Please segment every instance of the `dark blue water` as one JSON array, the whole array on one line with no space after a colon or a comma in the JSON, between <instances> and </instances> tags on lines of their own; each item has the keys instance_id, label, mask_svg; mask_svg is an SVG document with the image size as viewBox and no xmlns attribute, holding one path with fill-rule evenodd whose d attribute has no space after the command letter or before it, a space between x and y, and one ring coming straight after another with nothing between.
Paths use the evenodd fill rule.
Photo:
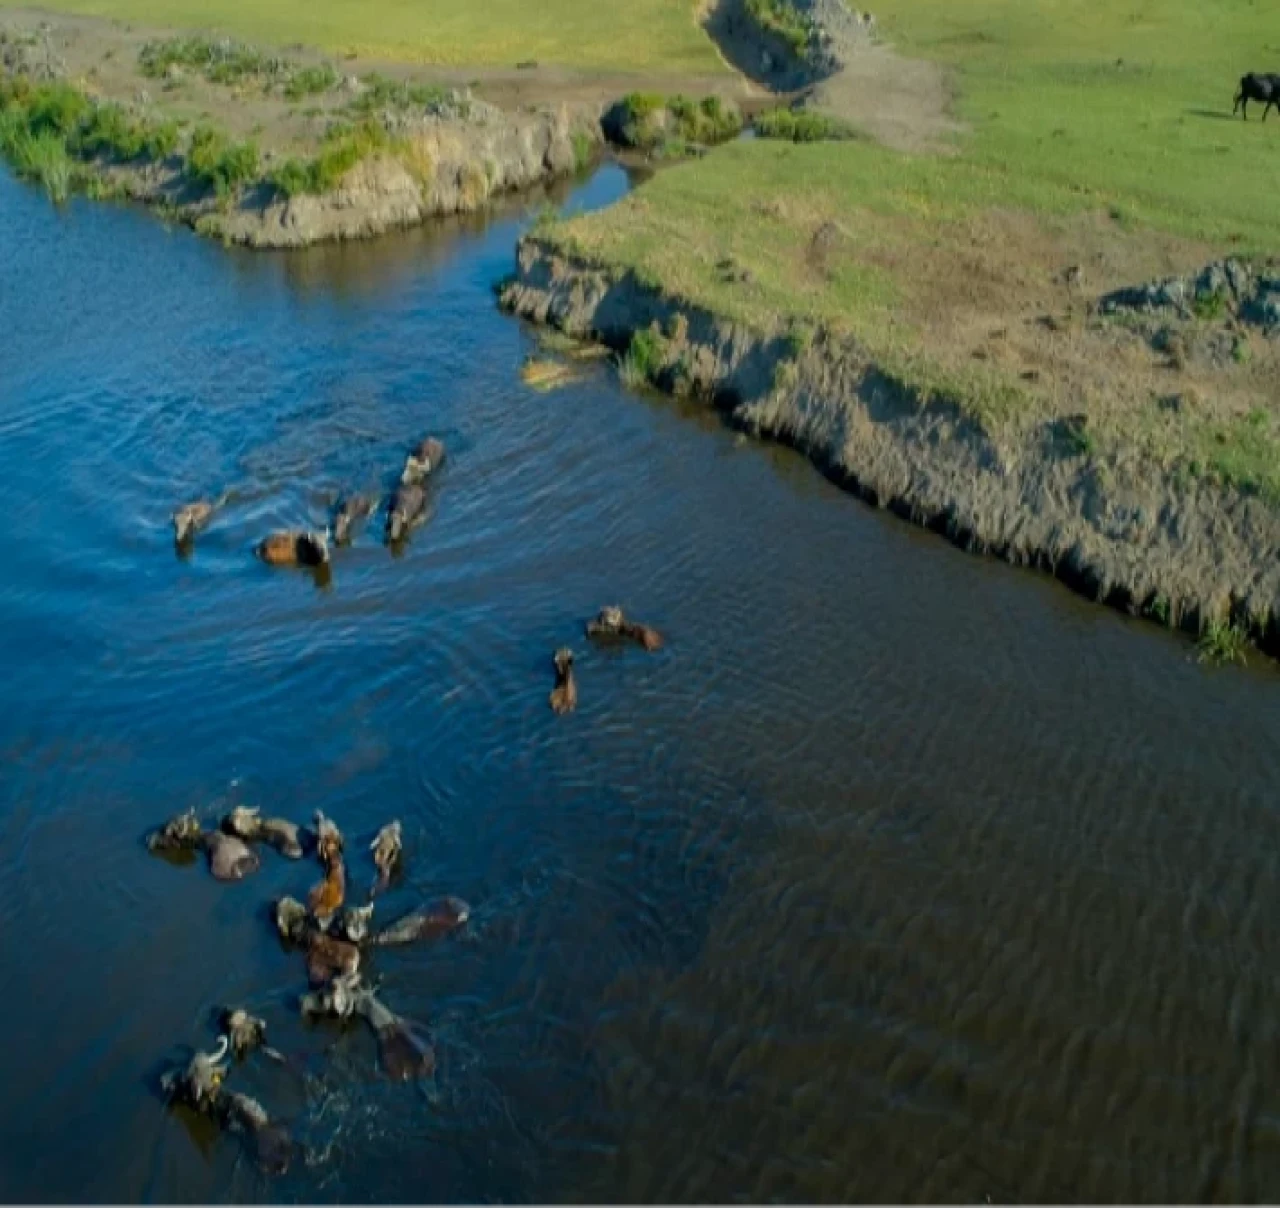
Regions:
<instances>
[{"instance_id":1,"label":"dark blue water","mask_svg":"<svg viewBox=\"0 0 1280 1208\"><path fill-rule=\"evenodd\" d=\"M1178 639L1083 604L1050 582L960 554L839 494L793 455L743 443L699 409L625 394L603 363L554 394L533 394L517 375L535 334L496 312L490 286L510 268L523 213L290 256L235 254L132 210L78 202L57 212L38 194L0 175L0 753L0 951L9 991L0 998L0 1196L8 1200L1071 1199L1268 1198L1280 1195L1280 1045L1274 1003L1280 956L1280 683L1271 667L1209 672ZM366 1030L301 1023L302 960L274 940L266 908L281 893L304 894L317 870L265 854L261 873L234 887L146 855L144 830L190 805L212 818L239 799L304 822L320 807L347 830L354 882L371 875L362 846L392 816L405 823L409 875L379 909L386 918L440 891L464 895L476 916L461 937L375 957L385 1002L432 1031L441 1064L433 1087L386 1084ZM252 1007L295 1066L249 1062L230 1078L290 1123L307 1152L281 1180L264 1181L237 1143L164 1108L153 1079L187 1045L211 1046L219 1005ZM387 488L408 445L434 431L451 452L427 523L395 558L372 526L336 560L329 585L257 564L251 546L271 526L321 523L335 491ZM590 651L582 620L615 599L669 635L662 654ZM180 561L167 522L176 502L227 488L234 502ZM551 650L567 642L579 652L580 711L560 720L547 709ZM627 186L610 167L573 195L574 204L606 204Z\"/></svg>"}]
</instances>

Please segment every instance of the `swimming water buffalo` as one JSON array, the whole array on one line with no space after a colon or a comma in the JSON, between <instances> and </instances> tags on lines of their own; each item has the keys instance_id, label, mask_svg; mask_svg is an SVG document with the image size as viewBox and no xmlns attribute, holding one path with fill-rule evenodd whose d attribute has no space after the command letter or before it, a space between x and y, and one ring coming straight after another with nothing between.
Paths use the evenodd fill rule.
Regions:
<instances>
[{"instance_id":1,"label":"swimming water buffalo","mask_svg":"<svg viewBox=\"0 0 1280 1208\"><path fill-rule=\"evenodd\" d=\"M1240 111L1244 120L1247 120L1247 106L1250 100L1264 104L1263 121L1265 122L1269 109L1274 105L1280 110L1280 75L1268 73L1248 73L1241 78L1237 93L1234 98L1233 113Z\"/></svg>"},{"instance_id":2,"label":"swimming water buffalo","mask_svg":"<svg viewBox=\"0 0 1280 1208\"><path fill-rule=\"evenodd\" d=\"M566 714L576 709L578 699L577 686L573 668L574 658L572 651L567 648L558 649L553 658L553 665L555 673L555 684L549 696L549 702L554 712L560 715Z\"/></svg>"},{"instance_id":3,"label":"swimming water buffalo","mask_svg":"<svg viewBox=\"0 0 1280 1208\"><path fill-rule=\"evenodd\" d=\"M258 1049L274 1060L283 1062L283 1055L266 1044L266 1022L240 1008L226 1008L220 1014L219 1022L223 1033L229 1044L231 1053L240 1061Z\"/></svg>"},{"instance_id":4,"label":"swimming water buffalo","mask_svg":"<svg viewBox=\"0 0 1280 1208\"><path fill-rule=\"evenodd\" d=\"M226 1058L230 1041L226 1035L220 1037L213 1051L206 1053L196 1050L185 1066L168 1071L161 1078L161 1089L171 1102L180 1102L197 1111L210 1111L228 1070Z\"/></svg>"},{"instance_id":5,"label":"swimming water buffalo","mask_svg":"<svg viewBox=\"0 0 1280 1208\"><path fill-rule=\"evenodd\" d=\"M195 1052L185 1066L167 1072L161 1079L161 1089L170 1102L179 1102L208 1117L223 1129L248 1134L258 1165L267 1173L283 1174L289 1166L294 1146L287 1130L272 1121L260 1103L248 1096L225 1089L223 1084L228 1072L226 1058L231 1042L225 1033L211 1053Z\"/></svg>"},{"instance_id":6,"label":"swimming water buffalo","mask_svg":"<svg viewBox=\"0 0 1280 1208\"><path fill-rule=\"evenodd\" d=\"M295 1144L287 1129L282 1125L272 1121L265 1109L258 1100L239 1092L223 1090L219 1096L220 1103L219 1120L227 1130L247 1134L252 1152L259 1168L266 1174L281 1175L287 1172L292 1160Z\"/></svg>"},{"instance_id":7,"label":"swimming water buffalo","mask_svg":"<svg viewBox=\"0 0 1280 1208\"><path fill-rule=\"evenodd\" d=\"M393 545L404 540L412 528L422 521L426 507L426 491L422 483L417 481L408 483L402 482L397 485L392 496L385 526L385 538L387 543Z\"/></svg>"},{"instance_id":8,"label":"swimming water buffalo","mask_svg":"<svg viewBox=\"0 0 1280 1208\"><path fill-rule=\"evenodd\" d=\"M221 824L222 831L246 842L265 841L279 853L289 859L300 859L303 854L300 828L295 824L284 819L261 817L259 808L239 805L223 818Z\"/></svg>"},{"instance_id":9,"label":"swimming water buffalo","mask_svg":"<svg viewBox=\"0 0 1280 1208\"><path fill-rule=\"evenodd\" d=\"M208 524L215 512L225 504L228 496L224 494L213 500L204 499L193 501L181 506L172 514L175 542L179 547L187 547L192 543L196 534Z\"/></svg>"},{"instance_id":10,"label":"swimming water buffalo","mask_svg":"<svg viewBox=\"0 0 1280 1208\"><path fill-rule=\"evenodd\" d=\"M330 561L330 554L327 534L315 531L284 530L271 533L260 541L255 550L258 557L269 565L281 567L306 567L315 568L328 565Z\"/></svg>"},{"instance_id":11,"label":"swimming water buffalo","mask_svg":"<svg viewBox=\"0 0 1280 1208\"><path fill-rule=\"evenodd\" d=\"M404 484L420 484L439 468L445 456L444 445L437 438L428 437L423 440L407 455L400 481Z\"/></svg>"},{"instance_id":12,"label":"swimming water buffalo","mask_svg":"<svg viewBox=\"0 0 1280 1208\"><path fill-rule=\"evenodd\" d=\"M332 527L335 545L345 545L350 542L354 528L373 512L376 502L372 496L364 494L352 494L343 496L334 512Z\"/></svg>"},{"instance_id":13,"label":"swimming water buffalo","mask_svg":"<svg viewBox=\"0 0 1280 1208\"><path fill-rule=\"evenodd\" d=\"M240 881L260 868L259 856L240 839L219 830L204 831L193 809L171 819L162 827L150 834L145 843L151 852L204 851L207 855L210 871L216 879L224 881Z\"/></svg>"},{"instance_id":14,"label":"swimming water buffalo","mask_svg":"<svg viewBox=\"0 0 1280 1208\"><path fill-rule=\"evenodd\" d=\"M337 825L320 810L316 810L314 816L314 825L317 855L322 865L326 866L345 851L345 840Z\"/></svg>"},{"instance_id":15,"label":"swimming water buffalo","mask_svg":"<svg viewBox=\"0 0 1280 1208\"><path fill-rule=\"evenodd\" d=\"M378 1043L380 1065L390 1079L400 1081L429 1077L434 1073L436 1060L433 1046L414 1024L387 1008L357 973L336 978L323 990L303 996L301 1008L305 1015L347 1019L357 1014L365 1019L374 1032Z\"/></svg>"},{"instance_id":16,"label":"swimming water buffalo","mask_svg":"<svg viewBox=\"0 0 1280 1208\"><path fill-rule=\"evenodd\" d=\"M322 931L327 931L336 914L344 904L346 892L346 879L345 868L341 855L337 854L325 863L325 873L323 879L312 888L308 896L307 906Z\"/></svg>"},{"instance_id":17,"label":"swimming water buffalo","mask_svg":"<svg viewBox=\"0 0 1280 1208\"><path fill-rule=\"evenodd\" d=\"M356 944L327 935L307 909L293 898L285 897L276 904L275 918L277 929L282 938L301 947L305 951L308 979L312 986L324 986L337 977L356 973L360 966L360 953Z\"/></svg>"},{"instance_id":18,"label":"swimming water buffalo","mask_svg":"<svg viewBox=\"0 0 1280 1208\"><path fill-rule=\"evenodd\" d=\"M370 846L377 876L370 891L371 898L388 887L393 873L399 866L402 856L402 828L399 820L395 820L380 829Z\"/></svg>"},{"instance_id":19,"label":"swimming water buffalo","mask_svg":"<svg viewBox=\"0 0 1280 1208\"><path fill-rule=\"evenodd\" d=\"M331 925L330 930L337 938L356 944L364 943L369 936L374 908L373 903L362 906L344 906Z\"/></svg>"},{"instance_id":20,"label":"swimming water buffalo","mask_svg":"<svg viewBox=\"0 0 1280 1208\"><path fill-rule=\"evenodd\" d=\"M655 628L630 620L619 606L608 606L601 609L597 617L586 624L586 633L589 638L598 641L616 640L633 642L647 651L658 651L663 645L663 638Z\"/></svg>"},{"instance_id":21,"label":"swimming water buffalo","mask_svg":"<svg viewBox=\"0 0 1280 1208\"><path fill-rule=\"evenodd\" d=\"M399 919L384 929L373 934L368 941L371 946L389 946L406 944L425 939L439 938L463 926L470 918L470 906L458 897L447 896Z\"/></svg>"}]
</instances>

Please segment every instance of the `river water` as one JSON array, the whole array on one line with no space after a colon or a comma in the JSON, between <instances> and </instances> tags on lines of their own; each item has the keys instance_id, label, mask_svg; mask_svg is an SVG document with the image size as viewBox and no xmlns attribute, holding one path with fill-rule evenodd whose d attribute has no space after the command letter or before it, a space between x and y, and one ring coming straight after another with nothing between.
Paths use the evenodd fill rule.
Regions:
<instances>
[{"instance_id":1,"label":"river water","mask_svg":"<svg viewBox=\"0 0 1280 1208\"><path fill-rule=\"evenodd\" d=\"M8 989L0 998L0 1196L7 1200L1064 1199L1280 1198L1280 680L1271 666L1209 671L1180 639L1085 604L1048 580L964 555L839 493L792 453L743 442L699 408L622 392L606 365L554 394L533 394L517 376L535 335L496 311L490 286L511 267L523 210L356 246L280 256L233 253L131 209L75 202L63 211L0 175L0 752L0 948ZM273 938L268 903L307 890L317 870L264 853L262 872L232 887L144 852L144 831L188 805L210 816L241 798L304 822L320 807L344 826L356 885L371 874L363 844L391 816L404 820L409 872L379 909L386 917L443 891L473 903L473 924L445 942L376 956L384 1001L430 1028L440 1055L434 1086L388 1085L365 1029L301 1024L302 961ZM291 1063L248 1062L229 1078L291 1124L305 1151L283 1179L264 1181L234 1141L163 1107L154 1078L188 1044L212 1045L211 1011L227 1003L256 1009ZM251 545L269 526L323 522L331 491L388 485L408 443L441 433L451 452L425 527L393 558L373 525L336 560L330 583L258 565ZM668 633L663 653L589 650L581 622L613 599ZM175 556L167 517L175 502L224 487L234 500L185 561ZM547 709L552 649L577 647L581 708L565 719ZM619 168L605 168L569 200L603 205L628 187Z\"/></svg>"}]
</instances>

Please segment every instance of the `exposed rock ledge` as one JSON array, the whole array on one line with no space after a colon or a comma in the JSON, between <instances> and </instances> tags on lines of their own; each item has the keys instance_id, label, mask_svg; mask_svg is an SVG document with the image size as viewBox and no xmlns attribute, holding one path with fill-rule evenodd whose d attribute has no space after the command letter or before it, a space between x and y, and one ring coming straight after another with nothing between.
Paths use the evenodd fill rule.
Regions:
<instances>
[{"instance_id":1,"label":"exposed rock ledge","mask_svg":"<svg viewBox=\"0 0 1280 1208\"><path fill-rule=\"evenodd\" d=\"M864 498L942 534L966 549L1045 569L1090 598L1191 631L1231 618L1274 654L1280 646L1280 514L1263 500L1200 480L1182 481L1136 455L1103 457L1086 454L1061 421L1047 423L1013 445L996 441L952 401L921 398L913 389L878 368L855 342L820 333L800 352L784 335L760 335L640 284L631 273L618 274L567 258L534 235L520 243L517 275L503 288L502 305L522 317L625 350L636 333L655 327L663 335L656 382L667 389L684 388L714 401L737 426L801 449L835 481Z\"/></svg>"},{"instance_id":2,"label":"exposed rock ledge","mask_svg":"<svg viewBox=\"0 0 1280 1208\"><path fill-rule=\"evenodd\" d=\"M111 186L134 200L165 209L200 232L254 248L294 248L327 241L366 238L424 222L432 217L478 210L498 195L547 183L573 172L583 145L596 146L601 140L598 106L560 107L556 109L509 114L496 111L484 120L429 120L404 139L399 154L376 154L352 168L338 188L323 194L285 198L263 183L225 208L209 195L194 195L181 158L138 166L96 165Z\"/></svg>"}]
</instances>

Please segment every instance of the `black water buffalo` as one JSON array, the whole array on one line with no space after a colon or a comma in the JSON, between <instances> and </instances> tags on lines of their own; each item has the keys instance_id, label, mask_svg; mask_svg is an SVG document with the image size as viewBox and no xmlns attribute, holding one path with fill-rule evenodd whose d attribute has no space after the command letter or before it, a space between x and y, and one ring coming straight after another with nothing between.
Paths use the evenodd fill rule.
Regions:
<instances>
[{"instance_id":1,"label":"black water buffalo","mask_svg":"<svg viewBox=\"0 0 1280 1208\"><path fill-rule=\"evenodd\" d=\"M1280 110L1280 75L1264 73L1248 73L1241 78L1238 91L1234 99L1233 114L1238 110L1247 121L1247 106L1250 100L1264 103L1263 122L1273 104Z\"/></svg>"}]
</instances>

